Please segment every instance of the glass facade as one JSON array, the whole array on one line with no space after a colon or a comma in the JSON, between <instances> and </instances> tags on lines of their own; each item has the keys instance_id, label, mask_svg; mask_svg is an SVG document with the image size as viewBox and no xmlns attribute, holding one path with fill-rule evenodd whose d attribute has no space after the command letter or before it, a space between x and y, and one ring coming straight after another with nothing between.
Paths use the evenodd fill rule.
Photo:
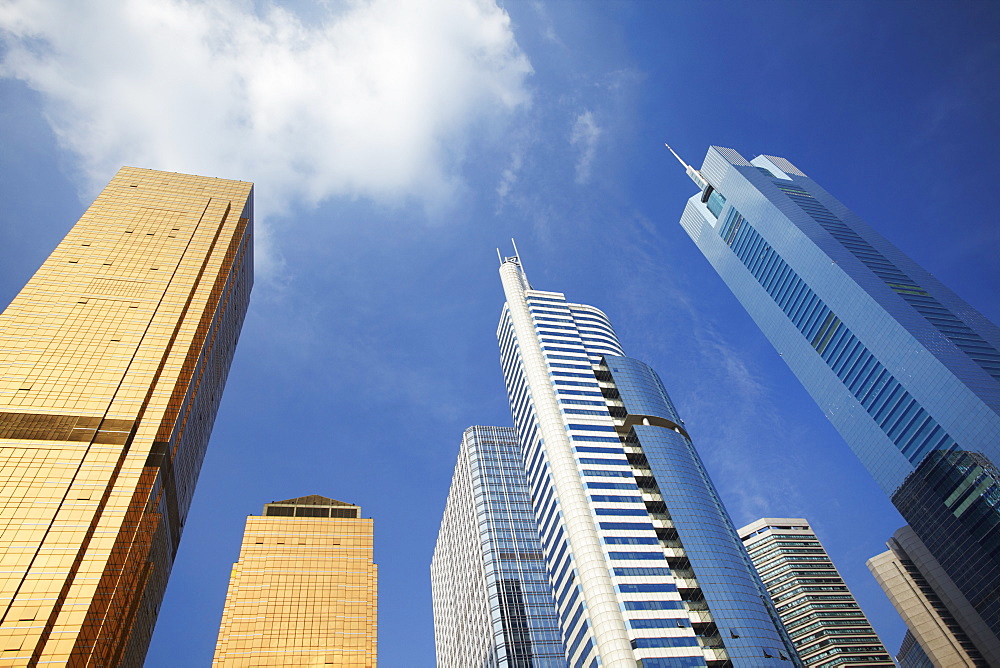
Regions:
<instances>
[{"instance_id":1,"label":"glass facade","mask_svg":"<svg viewBox=\"0 0 1000 668\"><path fill-rule=\"evenodd\" d=\"M901 644L900 650L897 653L896 658L900 668L934 668L934 665L910 631L907 631Z\"/></svg>"},{"instance_id":2,"label":"glass facade","mask_svg":"<svg viewBox=\"0 0 1000 668\"><path fill-rule=\"evenodd\" d=\"M476 667L556 668L565 666L565 654L551 588L542 553L516 436L511 428L476 426L465 430L431 566L432 593L437 663L441 668Z\"/></svg>"},{"instance_id":3,"label":"glass facade","mask_svg":"<svg viewBox=\"0 0 1000 668\"><path fill-rule=\"evenodd\" d=\"M859 666L892 668L894 663L806 520L801 518L764 518L741 528L739 534L804 664L811 667Z\"/></svg>"},{"instance_id":4,"label":"glass facade","mask_svg":"<svg viewBox=\"0 0 1000 668\"><path fill-rule=\"evenodd\" d=\"M995 466L1000 453L1000 330L906 256L783 157L760 156L749 162L733 149L712 146L698 175L703 192L689 199L680 222L685 229L941 565L992 634L988 644L1000 648L1000 483ZM709 190L724 195L724 206L716 212L705 203Z\"/></svg>"},{"instance_id":5,"label":"glass facade","mask_svg":"<svg viewBox=\"0 0 1000 668\"><path fill-rule=\"evenodd\" d=\"M238 561L233 566L212 668L236 668L294 666L333 666L347 668L375 668L376 662L377 618L377 567L373 562L373 520L362 518L360 507L317 495L308 496L266 504L260 516L248 516Z\"/></svg>"},{"instance_id":6,"label":"glass facade","mask_svg":"<svg viewBox=\"0 0 1000 668\"><path fill-rule=\"evenodd\" d=\"M501 359L521 457L566 650L565 666L598 666L737 666L800 665L795 653L667 393L655 372L639 361L626 357L608 318L595 307L568 302L562 294L531 289L516 256L501 262L501 277L507 299L498 329Z\"/></svg>"},{"instance_id":7,"label":"glass facade","mask_svg":"<svg viewBox=\"0 0 1000 668\"><path fill-rule=\"evenodd\" d=\"M250 183L124 167L120 170L0 317L0 500L4 509L0 533L0 562L4 616L0 629L3 664L109 665L142 666L249 300L252 281L252 187Z\"/></svg>"}]
</instances>

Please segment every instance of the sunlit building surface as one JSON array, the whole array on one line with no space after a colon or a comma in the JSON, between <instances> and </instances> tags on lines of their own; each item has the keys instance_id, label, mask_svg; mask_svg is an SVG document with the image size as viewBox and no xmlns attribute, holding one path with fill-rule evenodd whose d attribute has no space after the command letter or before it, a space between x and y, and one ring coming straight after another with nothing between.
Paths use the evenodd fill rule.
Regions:
<instances>
[{"instance_id":1,"label":"sunlit building surface","mask_svg":"<svg viewBox=\"0 0 1000 668\"><path fill-rule=\"evenodd\" d=\"M801 518L763 518L741 528L738 532L804 665L817 668L838 666L875 667L894 667L894 663L807 521Z\"/></svg>"},{"instance_id":2,"label":"sunlit building surface","mask_svg":"<svg viewBox=\"0 0 1000 668\"><path fill-rule=\"evenodd\" d=\"M376 664L377 602L377 567L373 562L373 520L361 518L360 507L316 495L265 504L262 516L248 516L239 558L233 567L213 663L214 668L294 666L298 667L373 668Z\"/></svg>"},{"instance_id":3,"label":"sunlit building surface","mask_svg":"<svg viewBox=\"0 0 1000 668\"><path fill-rule=\"evenodd\" d=\"M976 645L983 646L982 636L990 637L989 630L947 576L910 527L902 527L887 543L889 550L869 560L867 566L909 628L896 658L902 668L922 668L929 666L980 668L998 664L992 656L988 662Z\"/></svg>"},{"instance_id":4,"label":"sunlit building surface","mask_svg":"<svg viewBox=\"0 0 1000 668\"><path fill-rule=\"evenodd\" d=\"M592 306L568 302L563 294L532 289L517 256L501 261L500 275L506 298L498 330L502 366L544 557L556 603L568 665L613 667L676 668L687 666L783 666L800 664L760 581L660 379L650 367L625 355L607 316Z\"/></svg>"},{"instance_id":5,"label":"sunlit building surface","mask_svg":"<svg viewBox=\"0 0 1000 668\"><path fill-rule=\"evenodd\" d=\"M437 668L496 667L562 668L566 663L559 623L531 505L530 495L515 431L510 428L477 426L465 430L431 565L431 575Z\"/></svg>"},{"instance_id":6,"label":"sunlit building surface","mask_svg":"<svg viewBox=\"0 0 1000 668\"><path fill-rule=\"evenodd\" d=\"M687 201L680 223L882 488L990 633L975 642L984 655L1000 656L1000 479L996 466L1000 459L1000 330L784 158L762 155L749 162L731 148L711 147L700 170L685 167L701 191ZM872 188L881 188L878 175L872 175Z\"/></svg>"},{"instance_id":7,"label":"sunlit building surface","mask_svg":"<svg viewBox=\"0 0 1000 668\"><path fill-rule=\"evenodd\" d=\"M0 317L0 568L3 572L0 665L142 666L248 303L252 281L252 184L126 167L121 169Z\"/></svg>"}]
</instances>

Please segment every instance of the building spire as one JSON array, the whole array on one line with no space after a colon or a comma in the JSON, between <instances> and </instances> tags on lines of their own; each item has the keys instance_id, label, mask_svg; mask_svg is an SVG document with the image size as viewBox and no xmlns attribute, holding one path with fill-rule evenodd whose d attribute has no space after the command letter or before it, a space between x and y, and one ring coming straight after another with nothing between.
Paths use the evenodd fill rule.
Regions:
<instances>
[{"instance_id":1,"label":"building spire","mask_svg":"<svg viewBox=\"0 0 1000 668\"><path fill-rule=\"evenodd\" d=\"M523 263L520 257L520 255L515 242L514 238L512 236L511 240L514 251L515 256L517 259L518 264L521 268L523 274L524 272Z\"/></svg>"},{"instance_id":2,"label":"building spire","mask_svg":"<svg viewBox=\"0 0 1000 668\"><path fill-rule=\"evenodd\" d=\"M695 170L692 166L687 164L668 144L663 143L684 168L686 173L693 182L698 186L700 190L704 191L709 185L707 181L698 170Z\"/></svg>"},{"instance_id":3,"label":"building spire","mask_svg":"<svg viewBox=\"0 0 1000 668\"><path fill-rule=\"evenodd\" d=\"M532 289L523 268L523 264L518 251L515 240L511 238L514 254L513 256L503 256L498 248L497 250L498 258L500 261L501 267L508 263L515 265L518 269L518 273L524 289Z\"/></svg>"}]
</instances>

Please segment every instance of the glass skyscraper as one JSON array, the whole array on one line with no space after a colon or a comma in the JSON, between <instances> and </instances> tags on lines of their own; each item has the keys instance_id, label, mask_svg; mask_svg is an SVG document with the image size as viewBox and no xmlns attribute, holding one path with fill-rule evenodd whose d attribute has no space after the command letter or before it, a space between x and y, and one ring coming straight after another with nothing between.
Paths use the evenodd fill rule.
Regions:
<instances>
[{"instance_id":1,"label":"glass skyscraper","mask_svg":"<svg viewBox=\"0 0 1000 668\"><path fill-rule=\"evenodd\" d=\"M439 668L485 667L512 668L516 667L559 668L567 664L547 569L544 562L515 430L501 427L474 426L464 432L431 566L432 593L437 664Z\"/></svg>"},{"instance_id":2,"label":"glass skyscraper","mask_svg":"<svg viewBox=\"0 0 1000 668\"><path fill-rule=\"evenodd\" d=\"M988 644L996 648L1000 634L1000 477L995 466L1000 456L1000 330L784 158L761 155L749 162L731 148L711 147L700 170L684 165L701 191L688 201L679 221L882 488L961 593L963 602L992 632Z\"/></svg>"},{"instance_id":3,"label":"glass skyscraper","mask_svg":"<svg viewBox=\"0 0 1000 668\"><path fill-rule=\"evenodd\" d=\"M635 666L638 660L644 668L696 666L777 666L800 665L792 646L685 429L657 374L642 362L626 357L606 315L592 306L568 302L563 294L532 289L517 256L501 260L500 274L506 298L498 330L501 359L522 462L566 652L566 666Z\"/></svg>"},{"instance_id":4,"label":"glass skyscraper","mask_svg":"<svg viewBox=\"0 0 1000 668\"><path fill-rule=\"evenodd\" d=\"M107 186L0 317L0 568L2 572L1 665L141 666L174 559L249 300L253 277L252 183L123 167Z\"/></svg>"}]
</instances>

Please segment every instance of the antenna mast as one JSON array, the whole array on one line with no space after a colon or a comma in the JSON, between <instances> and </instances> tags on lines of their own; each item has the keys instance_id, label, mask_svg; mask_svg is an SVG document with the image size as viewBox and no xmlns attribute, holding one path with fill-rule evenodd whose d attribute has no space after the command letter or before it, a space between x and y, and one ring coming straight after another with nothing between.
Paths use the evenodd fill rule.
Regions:
<instances>
[{"instance_id":1,"label":"antenna mast","mask_svg":"<svg viewBox=\"0 0 1000 668\"><path fill-rule=\"evenodd\" d=\"M686 173L693 182L698 186L700 190L705 191L709 186L709 184L699 171L686 163L668 144L664 143L664 144L685 169Z\"/></svg>"},{"instance_id":2,"label":"antenna mast","mask_svg":"<svg viewBox=\"0 0 1000 668\"><path fill-rule=\"evenodd\" d=\"M530 283L527 278L526 272L524 271L523 262L520 257L519 251L518 250L515 241L512 236L511 240L515 255L517 259L517 263L520 270L523 282L527 289L531 289Z\"/></svg>"}]
</instances>

